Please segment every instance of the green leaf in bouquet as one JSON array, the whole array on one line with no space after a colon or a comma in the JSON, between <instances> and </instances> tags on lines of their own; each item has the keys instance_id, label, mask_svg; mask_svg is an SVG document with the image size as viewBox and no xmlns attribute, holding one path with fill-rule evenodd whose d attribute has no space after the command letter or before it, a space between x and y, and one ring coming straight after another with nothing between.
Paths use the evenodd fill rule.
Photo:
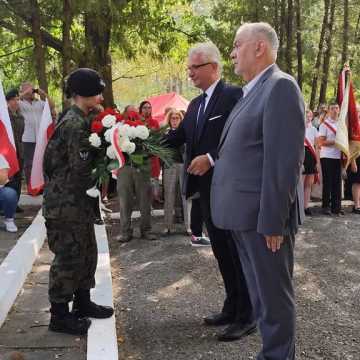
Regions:
<instances>
[{"instance_id":1,"label":"green leaf in bouquet","mask_svg":"<svg viewBox=\"0 0 360 360\"><path fill-rule=\"evenodd\" d=\"M107 168L108 171L111 171L119 168L119 161L117 160L111 160L108 165Z\"/></svg>"},{"instance_id":2,"label":"green leaf in bouquet","mask_svg":"<svg viewBox=\"0 0 360 360\"><path fill-rule=\"evenodd\" d=\"M130 157L130 159L135 165L140 166L144 165L144 155L142 154L132 154L128 157Z\"/></svg>"}]
</instances>

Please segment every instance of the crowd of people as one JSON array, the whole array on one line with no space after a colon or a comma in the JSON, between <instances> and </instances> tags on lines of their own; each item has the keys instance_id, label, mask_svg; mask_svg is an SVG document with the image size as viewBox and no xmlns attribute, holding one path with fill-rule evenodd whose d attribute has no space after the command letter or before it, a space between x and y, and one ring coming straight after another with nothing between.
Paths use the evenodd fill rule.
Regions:
<instances>
[{"instance_id":1,"label":"crowd of people","mask_svg":"<svg viewBox=\"0 0 360 360\"><path fill-rule=\"evenodd\" d=\"M311 216L312 212L309 206L312 188L315 183L322 184L322 211L324 215L330 215L339 216L344 215L340 200L344 197L353 200L354 204L352 211L355 214L360 214L360 170L359 166L360 162L360 156L352 160L346 172L343 167L344 164L341 151L336 147L335 142L340 110L339 104L335 101L328 104L321 104L315 115L311 110L307 110L306 117L305 154L303 175L304 191L304 206L306 215ZM357 109L358 118L360 124L360 107L358 104Z\"/></svg>"},{"instance_id":2,"label":"crowd of people","mask_svg":"<svg viewBox=\"0 0 360 360\"><path fill-rule=\"evenodd\" d=\"M277 35L270 25L263 23L243 24L237 31L231 56L236 74L247 83L243 88L224 83L220 52L213 43L201 43L190 49L187 64L188 77L202 93L191 101L186 112L171 108L166 110L164 144L174 149L174 162L170 167L162 166L158 158L152 157L147 166L140 168L129 162L118 171L117 190L120 206L120 242L130 242L133 236L131 216L136 200L141 213L140 228L141 238L149 240L158 239L151 226L151 204L161 203L160 178L162 173L164 204L164 236L175 232L175 222L180 218L193 246L211 246L221 274L225 291L223 307L218 313L207 316L204 321L207 326L229 325L217 336L220 341L238 340L259 329L263 343L258 359L295 359L295 306L292 280L294 239L303 214L313 215L309 205L313 183L322 182L322 208L324 215L344 215L341 205L343 171L340 151L335 145L339 105L335 102L320 106L315 116L311 110L306 111L300 90L293 78L282 72L275 64L279 45ZM102 101L102 92L105 86L100 76L92 69L78 69L68 76L65 95L72 100L72 105L58 122L44 155L44 173L45 181L43 213L45 217L49 246L55 257L50 270L49 297L51 305L50 330L84 335L91 324L89 317L105 318L113 315L113 309L93 303L90 298L90 288L94 287L97 253L93 224L97 216L92 200L85 193L91 186L91 170L92 152L84 140L88 139L90 114ZM14 132L19 161L28 181L36 140L36 131L46 96L51 101L45 92L25 82L20 89L20 95L13 89L6 96ZM21 187L21 172L13 179L8 180L6 160L0 156L0 197L7 231L16 231L14 216ZM159 130L159 123L153 119L151 103L143 100L139 106L128 105L122 114L127 120L131 112L138 111L145 125L152 130ZM352 162L348 171L348 180L351 184L354 203L353 213L360 214L360 162L360 158ZM74 300L73 312L69 312L69 303ZM203 235L203 223L206 229L207 237ZM299 181L302 171L303 183Z\"/></svg>"}]
</instances>

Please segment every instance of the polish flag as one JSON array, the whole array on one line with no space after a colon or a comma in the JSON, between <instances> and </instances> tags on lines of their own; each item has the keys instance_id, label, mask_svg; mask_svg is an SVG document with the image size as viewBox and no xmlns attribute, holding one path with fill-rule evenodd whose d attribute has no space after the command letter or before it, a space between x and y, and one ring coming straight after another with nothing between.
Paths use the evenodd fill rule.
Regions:
<instances>
[{"instance_id":1,"label":"polish flag","mask_svg":"<svg viewBox=\"0 0 360 360\"><path fill-rule=\"evenodd\" d=\"M0 154L4 156L8 163L10 167L8 176L11 177L19 171L19 164L17 158L15 143L11 124L6 100L3 89L2 84L0 79Z\"/></svg>"},{"instance_id":2,"label":"polish flag","mask_svg":"<svg viewBox=\"0 0 360 360\"><path fill-rule=\"evenodd\" d=\"M36 143L31 174L30 181L28 185L28 193L33 196L39 195L43 189L44 185L43 168L43 158L45 150L49 140L52 135L54 131L54 124L52 119L51 112L48 100L46 100L39 128L36 139L37 139Z\"/></svg>"}]
</instances>

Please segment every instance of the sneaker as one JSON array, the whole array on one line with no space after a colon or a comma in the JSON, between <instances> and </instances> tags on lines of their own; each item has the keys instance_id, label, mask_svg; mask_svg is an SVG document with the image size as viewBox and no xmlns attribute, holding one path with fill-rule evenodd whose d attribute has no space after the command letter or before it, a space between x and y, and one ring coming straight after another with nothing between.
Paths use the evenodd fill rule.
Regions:
<instances>
[{"instance_id":1,"label":"sneaker","mask_svg":"<svg viewBox=\"0 0 360 360\"><path fill-rule=\"evenodd\" d=\"M210 240L206 237L202 236L203 237L197 237L193 235L191 237L191 245L195 247L207 246L211 246Z\"/></svg>"},{"instance_id":2,"label":"sneaker","mask_svg":"<svg viewBox=\"0 0 360 360\"><path fill-rule=\"evenodd\" d=\"M6 231L14 233L18 231L18 229L14 221L14 219L10 218L6 219L5 218L4 222L6 230Z\"/></svg>"}]
</instances>

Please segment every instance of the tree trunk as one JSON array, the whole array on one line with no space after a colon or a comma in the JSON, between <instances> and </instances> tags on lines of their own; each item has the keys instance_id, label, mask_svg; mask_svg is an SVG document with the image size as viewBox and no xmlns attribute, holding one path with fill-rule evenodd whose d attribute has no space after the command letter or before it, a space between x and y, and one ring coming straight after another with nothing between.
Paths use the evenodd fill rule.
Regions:
<instances>
[{"instance_id":1,"label":"tree trunk","mask_svg":"<svg viewBox=\"0 0 360 360\"><path fill-rule=\"evenodd\" d=\"M283 68L285 61L285 47L284 42L285 44L286 28L286 0L280 0L281 2L280 17L280 21L279 48L279 57L278 62L280 67Z\"/></svg>"},{"instance_id":2,"label":"tree trunk","mask_svg":"<svg viewBox=\"0 0 360 360\"><path fill-rule=\"evenodd\" d=\"M280 35L279 15L279 1L282 1L280 0L274 0L274 16L273 21L275 30L278 35Z\"/></svg>"},{"instance_id":3,"label":"tree trunk","mask_svg":"<svg viewBox=\"0 0 360 360\"><path fill-rule=\"evenodd\" d=\"M348 0L344 0L344 14L343 33L343 40L342 59L342 67L349 59L348 52L349 32L349 2Z\"/></svg>"},{"instance_id":4,"label":"tree trunk","mask_svg":"<svg viewBox=\"0 0 360 360\"><path fill-rule=\"evenodd\" d=\"M329 10L329 0L324 0L324 13L321 31L317 56L313 72L312 86L310 102L310 106L309 104L310 109L314 109L316 98L317 89L318 83L318 79L320 75L321 65L321 61L323 52L324 44L324 40L328 22Z\"/></svg>"},{"instance_id":5,"label":"tree trunk","mask_svg":"<svg viewBox=\"0 0 360 360\"><path fill-rule=\"evenodd\" d=\"M332 48L332 42L334 30L335 27L334 22L335 10L336 0L331 0L330 20L329 20L326 40L327 46L324 55L323 69L321 86L320 90L319 103L326 103L326 94L329 75L329 68L331 56Z\"/></svg>"},{"instance_id":6,"label":"tree trunk","mask_svg":"<svg viewBox=\"0 0 360 360\"><path fill-rule=\"evenodd\" d=\"M302 89L303 75L303 65L302 58L303 54L302 45L302 37L301 32L302 32L301 11L301 0L295 0L296 12L296 37L297 59L297 78L300 89Z\"/></svg>"},{"instance_id":7,"label":"tree trunk","mask_svg":"<svg viewBox=\"0 0 360 360\"><path fill-rule=\"evenodd\" d=\"M34 64L36 71L39 87L47 93L48 91L48 84L46 75L45 50L42 39L41 30L41 22L39 5L37 0L30 0L31 18L31 22L32 36L34 43Z\"/></svg>"},{"instance_id":8,"label":"tree trunk","mask_svg":"<svg viewBox=\"0 0 360 360\"><path fill-rule=\"evenodd\" d=\"M103 94L105 107L114 107L114 102L112 86L112 69L110 51L109 53L112 23L112 14L110 5L108 1L103 1L98 3L97 7L87 10L85 14L85 49L84 63L79 64L80 66L84 66L92 68L98 71L106 84Z\"/></svg>"},{"instance_id":9,"label":"tree trunk","mask_svg":"<svg viewBox=\"0 0 360 360\"><path fill-rule=\"evenodd\" d=\"M290 74L292 74L292 58L293 50L292 52L293 42L293 0L288 0L287 21L287 34L286 51L285 55L286 59L286 71Z\"/></svg>"},{"instance_id":10,"label":"tree trunk","mask_svg":"<svg viewBox=\"0 0 360 360\"><path fill-rule=\"evenodd\" d=\"M71 42L70 33L72 22L73 17L72 10L72 0L63 0L63 15L62 38L63 47L62 58L62 84L64 89L64 81L66 76L70 73L71 69ZM63 93L63 109L69 105L69 101L66 100Z\"/></svg>"}]
</instances>

